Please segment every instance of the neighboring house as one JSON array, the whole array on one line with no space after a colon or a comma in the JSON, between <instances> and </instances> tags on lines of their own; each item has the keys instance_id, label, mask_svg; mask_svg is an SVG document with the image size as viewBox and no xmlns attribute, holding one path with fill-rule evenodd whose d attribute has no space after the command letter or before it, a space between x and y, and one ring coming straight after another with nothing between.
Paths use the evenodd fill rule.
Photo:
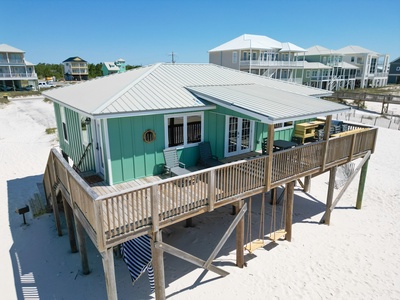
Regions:
<instances>
[{"instance_id":1,"label":"neighboring house","mask_svg":"<svg viewBox=\"0 0 400 300\"><path fill-rule=\"evenodd\" d=\"M220 158L224 158L259 150L271 124L275 127L275 139L291 140L296 123L312 120L319 116L325 116L347 111L349 107L316 98L331 95L327 91L272 79L234 70L211 64L168 64L164 63L139 68L123 73L91 80L81 84L44 92L45 96L54 102L60 145L65 157L71 158L75 164L82 162L79 167L81 171L93 171L100 174L110 184L115 184L162 173L164 165L163 150L172 147L178 149L180 159L188 167L196 165L199 157L197 143L208 140L212 147L212 153Z\"/></svg>"},{"instance_id":2,"label":"neighboring house","mask_svg":"<svg viewBox=\"0 0 400 300\"><path fill-rule=\"evenodd\" d=\"M355 78L355 88L381 87L387 85L388 78L389 64L389 55L385 54L380 54L376 52L363 48L359 46L347 46L336 51L342 55L343 55L343 62L345 62L358 67Z\"/></svg>"},{"instance_id":3,"label":"neighboring house","mask_svg":"<svg viewBox=\"0 0 400 300\"><path fill-rule=\"evenodd\" d=\"M388 83L391 84L400 84L400 57L391 62L390 65L389 73L388 78Z\"/></svg>"},{"instance_id":4,"label":"neighboring house","mask_svg":"<svg viewBox=\"0 0 400 300\"><path fill-rule=\"evenodd\" d=\"M117 73L121 73L126 71L126 67L125 60L121 59L116 60L118 61L112 62L103 62L102 67L102 72L103 76L104 76Z\"/></svg>"},{"instance_id":5,"label":"neighboring house","mask_svg":"<svg viewBox=\"0 0 400 300\"><path fill-rule=\"evenodd\" d=\"M244 34L215 48L209 50L209 62L215 64L242 71L282 80L300 83L302 82L304 64L302 56L306 50L289 42L284 43L277 41L266 36L246 34Z\"/></svg>"},{"instance_id":6,"label":"neighboring house","mask_svg":"<svg viewBox=\"0 0 400 300\"><path fill-rule=\"evenodd\" d=\"M79 57L71 57L63 61L64 71L64 76L65 80L70 81L75 81L88 80L88 66L87 61L84 60Z\"/></svg>"},{"instance_id":7,"label":"neighboring house","mask_svg":"<svg viewBox=\"0 0 400 300\"><path fill-rule=\"evenodd\" d=\"M244 34L209 51L209 62L226 67L281 80L294 82L332 91L342 89L348 89L385 86L387 83L389 56L385 54L380 54L358 46L348 46L335 51L316 45L306 50L291 43L282 43L265 36Z\"/></svg>"},{"instance_id":8,"label":"neighboring house","mask_svg":"<svg viewBox=\"0 0 400 300\"><path fill-rule=\"evenodd\" d=\"M344 55L340 52L317 45L307 49L304 57L305 59L305 67L306 71L303 80L303 84L327 90L350 89L355 89L356 73L359 68L357 66L344 62Z\"/></svg>"},{"instance_id":9,"label":"neighboring house","mask_svg":"<svg viewBox=\"0 0 400 300\"><path fill-rule=\"evenodd\" d=\"M25 60L25 51L15 48L6 44L0 44L0 91L15 90L22 90L26 89L37 88L38 82L37 74L35 73L35 69L33 64Z\"/></svg>"}]
</instances>

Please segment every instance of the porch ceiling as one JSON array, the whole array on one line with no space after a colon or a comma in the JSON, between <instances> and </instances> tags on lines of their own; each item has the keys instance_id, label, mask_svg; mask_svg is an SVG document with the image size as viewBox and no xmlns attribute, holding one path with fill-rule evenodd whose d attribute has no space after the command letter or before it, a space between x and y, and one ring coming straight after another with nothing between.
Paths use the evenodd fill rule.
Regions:
<instances>
[{"instance_id":1,"label":"porch ceiling","mask_svg":"<svg viewBox=\"0 0 400 300\"><path fill-rule=\"evenodd\" d=\"M271 89L265 86L254 84L249 84L245 85L204 86L186 87L197 97L255 118L264 123L271 124L294 120L300 120L320 116L324 116L344 112L351 109L347 106L305 95L297 94L277 89Z\"/></svg>"}]
</instances>

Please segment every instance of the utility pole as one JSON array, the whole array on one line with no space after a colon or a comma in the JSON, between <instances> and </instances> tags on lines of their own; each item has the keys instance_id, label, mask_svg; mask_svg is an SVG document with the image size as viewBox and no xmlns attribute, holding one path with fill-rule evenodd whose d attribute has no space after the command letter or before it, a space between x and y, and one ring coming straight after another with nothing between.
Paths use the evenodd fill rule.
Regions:
<instances>
[{"instance_id":1,"label":"utility pole","mask_svg":"<svg viewBox=\"0 0 400 300\"><path fill-rule=\"evenodd\" d=\"M172 51L173 52L168 55L171 56L171 60L172 64L175 64L176 60L175 62L175 55L177 54Z\"/></svg>"}]
</instances>

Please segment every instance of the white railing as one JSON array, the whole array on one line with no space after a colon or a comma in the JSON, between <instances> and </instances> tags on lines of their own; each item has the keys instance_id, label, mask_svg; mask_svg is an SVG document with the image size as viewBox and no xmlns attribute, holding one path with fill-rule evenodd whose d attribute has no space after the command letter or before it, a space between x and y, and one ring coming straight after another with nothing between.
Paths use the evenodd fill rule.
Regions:
<instances>
[{"instance_id":1,"label":"white railing","mask_svg":"<svg viewBox=\"0 0 400 300\"><path fill-rule=\"evenodd\" d=\"M20 73L0 73L0 78L32 78L37 78L37 74L35 73L29 73L21 72L23 73L18 72Z\"/></svg>"},{"instance_id":2,"label":"white railing","mask_svg":"<svg viewBox=\"0 0 400 300\"><path fill-rule=\"evenodd\" d=\"M273 61L253 60L241 60L240 63L241 66L248 66L257 67L255 66L262 67L304 67L304 62L302 61Z\"/></svg>"}]
</instances>

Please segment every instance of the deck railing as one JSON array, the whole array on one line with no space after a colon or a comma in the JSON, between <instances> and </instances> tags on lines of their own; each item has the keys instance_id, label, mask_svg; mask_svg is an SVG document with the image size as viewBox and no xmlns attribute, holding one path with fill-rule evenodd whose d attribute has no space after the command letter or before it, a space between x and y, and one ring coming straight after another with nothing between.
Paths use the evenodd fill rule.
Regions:
<instances>
[{"instance_id":1,"label":"deck railing","mask_svg":"<svg viewBox=\"0 0 400 300\"><path fill-rule=\"evenodd\" d=\"M362 156L369 150L374 151L377 129L370 128L350 135L331 139L327 142L321 141L274 153L271 166L269 166L269 157L265 155L194 172L189 174L170 178L127 190L101 196L97 195L89 186L68 164L56 149L51 150L44 177L45 189L47 198L55 196L50 192L58 185L78 218L87 230L91 239L100 251L136 236L150 231L154 231L171 224L234 202L238 200L267 190L297 179L324 171L324 166L329 167L342 164ZM267 181L267 174L271 174L271 186L266 186ZM325 148L328 153L324 155Z\"/></svg>"}]
</instances>

